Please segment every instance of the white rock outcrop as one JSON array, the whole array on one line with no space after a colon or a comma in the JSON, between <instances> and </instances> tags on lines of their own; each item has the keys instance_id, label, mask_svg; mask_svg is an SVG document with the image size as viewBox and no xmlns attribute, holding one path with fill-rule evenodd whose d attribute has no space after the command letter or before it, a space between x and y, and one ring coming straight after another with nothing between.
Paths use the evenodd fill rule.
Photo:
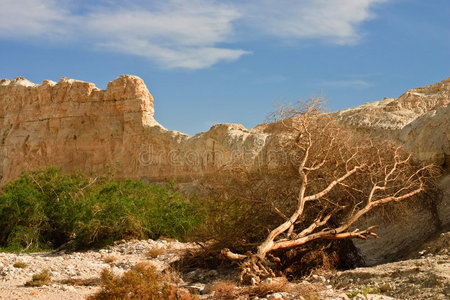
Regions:
<instances>
[{"instance_id":1,"label":"white rock outcrop","mask_svg":"<svg viewBox=\"0 0 450 300\"><path fill-rule=\"evenodd\" d=\"M413 89L406 92L398 98L386 98L380 101L370 102L360 106L339 111L335 113L340 122L352 128L359 130L364 130L385 135L396 137L403 128L420 116L431 111L447 106L450 102L450 77L442 81L428 86Z\"/></svg>"},{"instance_id":2,"label":"white rock outcrop","mask_svg":"<svg viewBox=\"0 0 450 300\"><path fill-rule=\"evenodd\" d=\"M448 105L428 112L418 117L410 123L403 127L400 133L399 139L405 146L405 148L413 153L416 159L427 162L432 162L443 166L446 162L450 162L450 105Z\"/></svg>"}]
</instances>

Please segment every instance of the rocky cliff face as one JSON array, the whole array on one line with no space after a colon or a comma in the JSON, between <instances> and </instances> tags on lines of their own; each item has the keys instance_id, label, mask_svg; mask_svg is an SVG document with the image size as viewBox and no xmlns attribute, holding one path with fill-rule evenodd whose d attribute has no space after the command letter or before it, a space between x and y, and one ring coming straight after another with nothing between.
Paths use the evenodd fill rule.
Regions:
<instances>
[{"instance_id":1,"label":"rocky cliff face","mask_svg":"<svg viewBox=\"0 0 450 300\"><path fill-rule=\"evenodd\" d=\"M134 76L122 76L109 83L106 90L100 90L90 83L63 78L58 82L46 81L39 85L20 77L13 80L0 79L0 168L1 184L8 182L25 170L53 165L61 166L64 171L103 172L106 166L117 169L121 176L159 181L173 178L179 181L186 180L213 172L221 166L236 162L255 168L268 163L264 159L270 151L275 151L276 142L282 135L283 129L275 124L258 126L250 131L238 124L221 124L213 126L209 131L191 137L179 132L167 130L154 120L153 99L142 80ZM410 90L397 99L390 98L334 113L342 123L351 128L370 132L399 140L413 153L416 159L448 166L450 154L449 138L450 126L450 77L442 82L425 87ZM400 250L405 246L434 232L435 216L432 212L415 207L414 218L408 221L388 222L378 219L361 221L381 222L380 234L385 238L357 244L363 254L371 258L370 264L385 260L385 256ZM441 223L448 224L450 216L448 211L449 197L441 205ZM443 178L444 189L448 179ZM430 226L422 226L424 222Z\"/></svg>"},{"instance_id":2,"label":"rocky cliff face","mask_svg":"<svg viewBox=\"0 0 450 300\"><path fill-rule=\"evenodd\" d=\"M428 112L415 118L412 122L403 127L399 135L399 140L404 144L407 149L413 153L418 160L428 162L433 162L443 166L449 169L450 155L450 105L447 105Z\"/></svg>"},{"instance_id":3,"label":"rocky cliff face","mask_svg":"<svg viewBox=\"0 0 450 300\"><path fill-rule=\"evenodd\" d=\"M407 125L423 114L447 106L450 102L450 77L440 82L428 86L413 89L406 92L398 98L386 98L380 101L370 102L360 106L353 108L342 110L335 114L342 123L352 128L359 130L365 130L382 134L387 134L397 137L401 130Z\"/></svg>"},{"instance_id":4,"label":"rocky cliff face","mask_svg":"<svg viewBox=\"0 0 450 300\"><path fill-rule=\"evenodd\" d=\"M179 132L166 130L153 119L153 99L142 80L134 76L122 76L109 83L106 90L100 90L90 83L63 78L58 82L45 81L40 85L34 84L23 78L17 78L12 81L3 79L0 83L0 120L1 124L0 165L1 184L5 183L16 177L24 170L52 165L61 166L65 171L102 172L106 166L117 168L122 176L152 180L177 179L200 175L213 169L242 155L251 160L261 147L266 134L253 134L241 125L229 124L215 125L209 132L190 137Z\"/></svg>"},{"instance_id":5,"label":"rocky cliff face","mask_svg":"<svg viewBox=\"0 0 450 300\"><path fill-rule=\"evenodd\" d=\"M51 165L61 165L68 171L74 170L89 171L113 162L127 151L123 146L128 136L138 133L141 127L157 125L153 118L153 100L142 80L136 77L124 76L110 83L105 91L98 90L94 84L63 78L59 82L45 81L40 85L34 84L23 78L17 78L12 81L2 80L0 84L0 113L1 131L0 174L4 183L18 176L22 170Z\"/></svg>"}]
</instances>

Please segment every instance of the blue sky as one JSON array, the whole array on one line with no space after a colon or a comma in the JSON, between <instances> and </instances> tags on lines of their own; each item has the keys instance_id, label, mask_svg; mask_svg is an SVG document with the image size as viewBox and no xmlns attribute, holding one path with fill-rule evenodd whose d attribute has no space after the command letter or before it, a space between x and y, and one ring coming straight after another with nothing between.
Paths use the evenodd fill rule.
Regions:
<instances>
[{"instance_id":1,"label":"blue sky","mask_svg":"<svg viewBox=\"0 0 450 300\"><path fill-rule=\"evenodd\" d=\"M133 74L143 78L155 99L155 119L168 129L192 134L208 130L214 123L240 123L247 127L253 127L264 120L279 104L317 96L328 98L328 110L337 110L388 97L397 97L408 89L433 83L450 77L450 0L236 0L220 1L208 0L122 1L110 0L0 0L0 78L23 76L37 84L46 79L57 81L63 76L93 82L100 88L105 88L107 83L122 74Z\"/></svg>"}]
</instances>

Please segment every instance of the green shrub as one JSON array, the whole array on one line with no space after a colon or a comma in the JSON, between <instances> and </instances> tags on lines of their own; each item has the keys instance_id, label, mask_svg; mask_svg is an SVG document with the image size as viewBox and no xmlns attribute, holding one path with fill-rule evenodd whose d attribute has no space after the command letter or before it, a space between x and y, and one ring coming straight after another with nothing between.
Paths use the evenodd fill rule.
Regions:
<instances>
[{"instance_id":1,"label":"green shrub","mask_svg":"<svg viewBox=\"0 0 450 300\"><path fill-rule=\"evenodd\" d=\"M93 179L78 173L72 174L62 174L60 168L50 168L43 171L25 172L16 180L3 187L0 194L0 248L11 251L33 251L57 248L61 246L83 249L108 245L117 240L135 238L157 238L162 235L175 238L182 238L202 222L204 215L200 201L194 197L185 197L176 192L173 185L148 185L136 180L121 179L116 181L111 177L100 177Z\"/></svg>"}]
</instances>

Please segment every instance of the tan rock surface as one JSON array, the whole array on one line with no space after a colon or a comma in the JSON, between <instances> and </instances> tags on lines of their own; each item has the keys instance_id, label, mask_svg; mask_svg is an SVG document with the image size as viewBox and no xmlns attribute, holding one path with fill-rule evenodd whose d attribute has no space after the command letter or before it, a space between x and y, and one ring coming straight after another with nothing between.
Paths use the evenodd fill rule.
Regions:
<instances>
[{"instance_id":1,"label":"tan rock surface","mask_svg":"<svg viewBox=\"0 0 450 300\"><path fill-rule=\"evenodd\" d=\"M264 134L253 134L241 125L229 124L215 125L208 133L201 133L191 137L176 131L168 131L154 120L153 99L142 80L134 76L122 76L108 84L107 90L99 90L94 84L65 78L57 82L45 81L40 85L34 84L23 78L17 78L12 81L2 80L0 86L0 135L2 139L0 146L0 167L1 183L5 183L18 176L22 170L53 165L61 166L65 171L102 172L106 165L119 169L122 176L158 180L196 176L208 171L213 165L213 153L217 153L216 164L222 164L243 153L253 157L260 147L258 143L266 138Z\"/></svg>"},{"instance_id":2,"label":"tan rock surface","mask_svg":"<svg viewBox=\"0 0 450 300\"><path fill-rule=\"evenodd\" d=\"M360 130L366 130L386 135L396 136L402 128L413 121L418 117L426 113L445 106L450 103L450 77L440 82L424 87L417 88L407 91L397 99L393 98L386 98L380 101L370 102L360 106L339 111L335 113L341 122L350 127Z\"/></svg>"},{"instance_id":3,"label":"tan rock surface","mask_svg":"<svg viewBox=\"0 0 450 300\"><path fill-rule=\"evenodd\" d=\"M402 130L399 137L404 144L407 150L411 151L419 161L433 162L442 165L450 158L450 105L448 105L426 113L418 117L413 121L405 126Z\"/></svg>"},{"instance_id":4,"label":"tan rock surface","mask_svg":"<svg viewBox=\"0 0 450 300\"><path fill-rule=\"evenodd\" d=\"M6 182L16 177L22 170L51 165L59 165L68 171L74 170L87 171L101 168L106 164L110 165L127 151L123 146L129 136L139 133L144 127L157 125L153 118L153 99L140 78L132 76L122 76L109 84L107 90L103 91L96 88L95 84L63 78L57 83L45 80L42 85L35 85L22 78L16 78L8 84L0 86L0 121L2 125L0 133L2 138L0 160L2 182Z\"/></svg>"},{"instance_id":5,"label":"tan rock surface","mask_svg":"<svg viewBox=\"0 0 450 300\"><path fill-rule=\"evenodd\" d=\"M449 250L450 232L447 232L435 237L415 252L413 256L404 260L391 263L383 264L373 267L356 268L356 269L339 272L331 272L325 276L335 288L343 288L346 290L361 290L362 287L368 287L373 290L377 290L384 295L388 295L397 299L415 299L419 300L426 299L448 299L450 291L450 254Z\"/></svg>"}]
</instances>

